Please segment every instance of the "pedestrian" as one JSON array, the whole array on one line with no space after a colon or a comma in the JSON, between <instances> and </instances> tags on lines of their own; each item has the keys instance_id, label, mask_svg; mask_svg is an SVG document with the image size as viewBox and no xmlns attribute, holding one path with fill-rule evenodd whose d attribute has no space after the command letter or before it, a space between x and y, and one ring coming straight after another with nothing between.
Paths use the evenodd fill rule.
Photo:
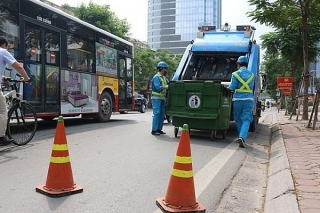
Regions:
<instances>
[{"instance_id":1,"label":"pedestrian","mask_svg":"<svg viewBox=\"0 0 320 213\"><path fill-rule=\"evenodd\" d=\"M1 75L0 82L0 87L2 83L2 82L5 78L5 76L3 76L4 70L8 64L9 65L12 66L23 78L24 81L30 81L30 79L27 74L25 70L7 50L8 46L8 41L5 37L1 36L0 37L0 77ZM5 135L7 126L7 107L4 95L0 88L0 145L6 145L10 144L13 140L14 139L10 139Z\"/></svg>"},{"instance_id":2,"label":"pedestrian","mask_svg":"<svg viewBox=\"0 0 320 213\"><path fill-rule=\"evenodd\" d=\"M153 77L151 82L152 84L152 90L151 97L153 112L152 129L151 134L154 135L166 134L166 133L162 131L165 114L165 110L166 92L168 88L168 84L165 76L167 75L168 70L168 66L166 62L160 61L157 65L157 74Z\"/></svg>"},{"instance_id":3,"label":"pedestrian","mask_svg":"<svg viewBox=\"0 0 320 213\"><path fill-rule=\"evenodd\" d=\"M238 70L232 73L231 82L228 89L234 91L233 98L233 117L236 123L239 138L235 141L239 143L239 147L245 148L245 143L250 125L253 119L252 113L254 105L254 93L253 89L254 85L254 77L255 77L253 73L247 69L248 65L248 58L245 56L240 56L237 61Z\"/></svg>"}]
</instances>

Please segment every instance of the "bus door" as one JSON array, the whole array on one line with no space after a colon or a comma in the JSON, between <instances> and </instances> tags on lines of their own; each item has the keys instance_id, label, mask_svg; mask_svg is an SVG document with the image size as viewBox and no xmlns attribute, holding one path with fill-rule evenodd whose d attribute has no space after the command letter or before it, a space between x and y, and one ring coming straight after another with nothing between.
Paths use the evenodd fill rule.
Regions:
<instances>
[{"instance_id":1,"label":"bus door","mask_svg":"<svg viewBox=\"0 0 320 213\"><path fill-rule=\"evenodd\" d=\"M132 59L123 55L122 56L120 53L118 63L119 61L118 67L119 67L118 71L119 81L119 109L133 109L134 105L134 93L133 76Z\"/></svg>"},{"instance_id":2,"label":"bus door","mask_svg":"<svg viewBox=\"0 0 320 213\"><path fill-rule=\"evenodd\" d=\"M23 33L24 39L25 68L32 81L30 84L25 84L24 91L25 99L34 106L39 113L52 113L59 114L59 95L60 93L59 88L60 68L61 34L58 30L51 29L44 25L37 23L33 23L25 21Z\"/></svg>"}]
</instances>

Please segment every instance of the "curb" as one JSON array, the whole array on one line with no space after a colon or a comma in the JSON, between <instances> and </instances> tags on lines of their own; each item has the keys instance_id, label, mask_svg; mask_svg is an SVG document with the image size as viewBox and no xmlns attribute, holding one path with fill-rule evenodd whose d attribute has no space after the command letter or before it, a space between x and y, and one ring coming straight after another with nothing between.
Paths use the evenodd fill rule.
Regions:
<instances>
[{"instance_id":1,"label":"curb","mask_svg":"<svg viewBox=\"0 0 320 213\"><path fill-rule=\"evenodd\" d=\"M285 213L299 213L300 211L298 207L297 197L296 196L290 167L284 143L280 126L275 115L273 120L276 120L271 128L271 145L270 158L268 172L268 176L267 190L265 204L264 212L267 213Z\"/></svg>"}]
</instances>

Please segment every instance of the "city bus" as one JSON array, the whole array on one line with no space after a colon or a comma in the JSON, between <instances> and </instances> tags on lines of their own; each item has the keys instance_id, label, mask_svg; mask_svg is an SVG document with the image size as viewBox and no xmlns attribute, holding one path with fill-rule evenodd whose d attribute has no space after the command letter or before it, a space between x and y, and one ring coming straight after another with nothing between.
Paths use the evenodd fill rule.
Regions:
<instances>
[{"instance_id":1,"label":"city bus","mask_svg":"<svg viewBox=\"0 0 320 213\"><path fill-rule=\"evenodd\" d=\"M134 79L133 59L134 49L133 44L108 32L98 28L75 17L54 7L37 0L0 0L0 36L4 36L9 40L8 50L24 67L31 79L31 83L22 85L20 90L25 100L36 108L38 117L47 120L51 120L60 115L67 117L75 116L90 117L94 118L101 122L108 122L113 112L126 112L134 109L134 86L128 86L128 82L133 85ZM6 67L4 75L13 78L19 77L12 67Z\"/></svg>"}]
</instances>

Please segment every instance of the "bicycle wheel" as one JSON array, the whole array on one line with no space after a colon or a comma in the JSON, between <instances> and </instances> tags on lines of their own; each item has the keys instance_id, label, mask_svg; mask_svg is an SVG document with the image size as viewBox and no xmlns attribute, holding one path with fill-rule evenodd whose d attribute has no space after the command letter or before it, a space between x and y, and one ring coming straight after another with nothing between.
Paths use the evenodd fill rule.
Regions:
<instances>
[{"instance_id":1,"label":"bicycle wheel","mask_svg":"<svg viewBox=\"0 0 320 213\"><path fill-rule=\"evenodd\" d=\"M31 141L35 134L37 127L37 117L36 112L33 106L28 103L24 102L20 102L13 105L10 109L8 113L7 133L9 138L13 139L14 144L19 146L24 145Z\"/></svg>"}]
</instances>

